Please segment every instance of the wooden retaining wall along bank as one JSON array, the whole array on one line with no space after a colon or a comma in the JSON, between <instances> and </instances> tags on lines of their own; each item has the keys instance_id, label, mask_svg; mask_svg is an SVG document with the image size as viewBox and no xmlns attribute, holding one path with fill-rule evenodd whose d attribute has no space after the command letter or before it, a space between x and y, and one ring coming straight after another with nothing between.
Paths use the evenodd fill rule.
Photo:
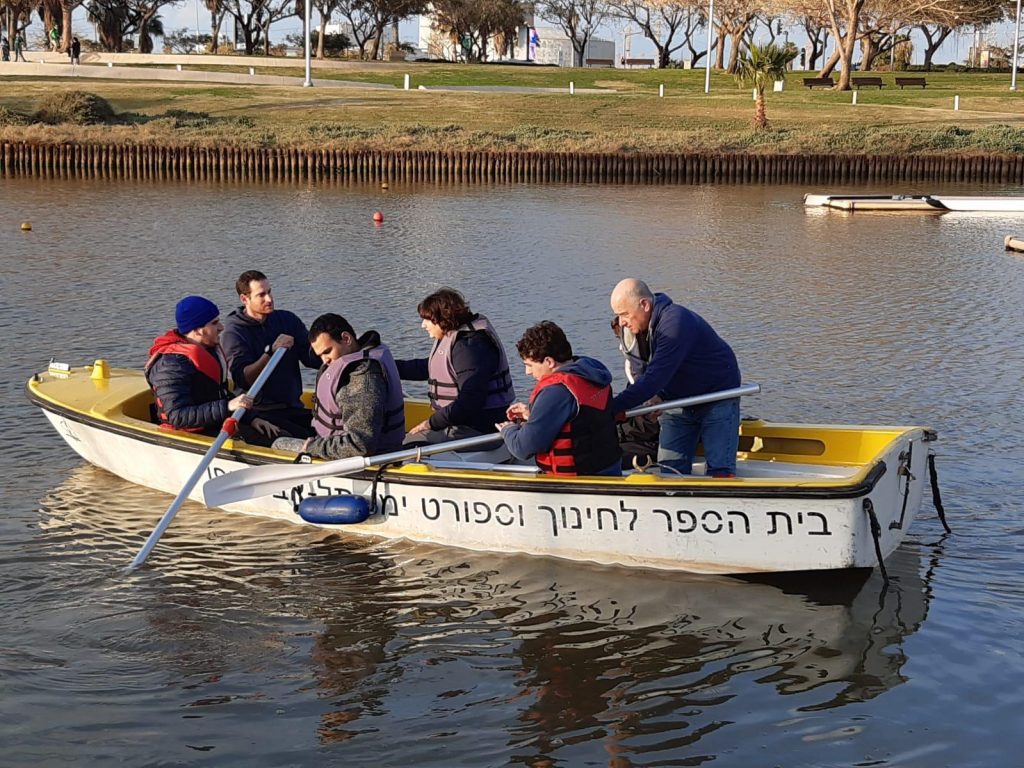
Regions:
<instances>
[{"instance_id":1,"label":"wooden retaining wall along bank","mask_svg":"<svg viewBox=\"0 0 1024 768\"><path fill-rule=\"evenodd\" d=\"M627 154L510 151L370 150L320 149L163 147L108 144L101 145L5 143L0 154L0 174L7 176L248 181L346 180L363 181L492 182L571 183L808 183L952 181L1024 183L1024 155L973 156L945 155L874 156L825 154L800 155L635 153Z\"/></svg>"}]
</instances>

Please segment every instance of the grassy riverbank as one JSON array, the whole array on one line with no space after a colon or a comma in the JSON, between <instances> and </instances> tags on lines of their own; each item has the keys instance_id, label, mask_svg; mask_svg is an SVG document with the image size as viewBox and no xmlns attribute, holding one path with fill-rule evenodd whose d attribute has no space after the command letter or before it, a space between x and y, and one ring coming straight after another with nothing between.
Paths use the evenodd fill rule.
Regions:
<instances>
[{"instance_id":1,"label":"grassy riverbank","mask_svg":"<svg viewBox=\"0 0 1024 768\"><path fill-rule=\"evenodd\" d=\"M851 105L852 94L802 88L802 73L791 74L785 92L768 94L769 132L751 131L752 97L727 76L714 75L711 95L703 94L703 71L657 70L564 69L410 64L413 86L504 86L559 87L573 80L578 88L606 88L602 94L412 91L144 82L7 76L0 80L0 141L118 143L169 146L232 146L321 148L527 150L581 152L668 152L855 153L894 154L929 152L996 154L1024 152L1024 96L1008 91L1009 75L928 73L928 89L897 90L886 73L887 89L859 91L859 105ZM78 89L106 98L117 114L114 122L99 125L41 124L30 119L42 99L58 91ZM401 85L401 68L367 66L356 69L315 71L314 77ZM301 69L274 68L268 74L301 76ZM954 96L959 94L961 111L953 111ZM665 98L658 98L658 85L665 84Z\"/></svg>"}]
</instances>

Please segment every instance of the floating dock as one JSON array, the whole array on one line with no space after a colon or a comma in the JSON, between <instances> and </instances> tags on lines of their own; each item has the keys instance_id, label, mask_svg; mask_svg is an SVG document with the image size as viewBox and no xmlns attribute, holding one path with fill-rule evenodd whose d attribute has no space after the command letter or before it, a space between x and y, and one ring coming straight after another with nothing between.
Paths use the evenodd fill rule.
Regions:
<instances>
[{"instance_id":1,"label":"floating dock","mask_svg":"<svg viewBox=\"0 0 1024 768\"><path fill-rule=\"evenodd\" d=\"M943 212L955 211L964 212L987 212L1024 213L1024 196L956 196L934 195L825 195L805 194L803 203L808 207L822 207L850 211L900 211Z\"/></svg>"}]
</instances>

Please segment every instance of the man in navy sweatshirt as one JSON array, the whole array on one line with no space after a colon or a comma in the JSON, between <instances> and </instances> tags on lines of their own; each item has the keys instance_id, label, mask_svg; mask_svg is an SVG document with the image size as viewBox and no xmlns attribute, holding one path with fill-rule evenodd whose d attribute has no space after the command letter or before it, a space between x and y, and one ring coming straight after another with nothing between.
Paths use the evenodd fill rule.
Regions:
<instances>
[{"instance_id":1,"label":"man in navy sweatshirt","mask_svg":"<svg viewBox=\"0 0 1024 768\"><path fill-rule=\"evenodd\" d=\"M562 330L553 322L545 321L528 329L516 345L528 375L537 380L528 405L514 402L507 410L508 421L498 425L505 444L511 454L522 461L533 456L541 470L548 474L566 476L589 475L621 475L621 456L611 403L611 374L603 364L593 358L573 356L571 347Z\"/></svg>"},{"instance_id":2,"label":"man in navy sweatshirt","mask_svg":"<svg viewBox=\"0 0 1024 768\"><path fill-rule=\"evenodd\" d=\"M305 438L313 436L310 411L304 407L301 398L303 388L299 364L318 370L322 362L309 345L307 328L296 315L286 310L276 309L269 280L262 272L252 270L242 273L235 285L242 305L230 313L224 321L225 328L221 341L236 387L250 388L278 348L284 348L288 350L264 385L255 405L256 413L262 418L276 425L285 437Z\"/></svg>"},{"instance_id":3,"label":"man in navy sweatshirt","mask_svg":"<svg viewBox=\"0 0 1024 768\"><path fill-rule=\"evenodd\" d=\"M644 403L678 399L740 386L740 370L733 350L700 315L674 302L664 293L654 294L644 282L629 277L617 284L611 296L611 307L622 326L635 334L648 332L650 341L649 358L642 374L612 400L612 410L620 413ZM739 398L699 406L662 412L660 419L659 462L686 474L690 474L698 441L703 443L707 476L730 477L735 476L739 421Z\"/></svg>"}]
</instances>

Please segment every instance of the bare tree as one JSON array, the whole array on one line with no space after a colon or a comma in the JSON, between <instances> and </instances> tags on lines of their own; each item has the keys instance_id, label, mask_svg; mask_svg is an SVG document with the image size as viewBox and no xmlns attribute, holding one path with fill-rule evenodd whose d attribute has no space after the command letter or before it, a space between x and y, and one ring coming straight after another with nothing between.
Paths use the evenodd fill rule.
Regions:
<instances>
[{"instance_id":1,"label":"bare tree","mask_svg":"<svg viewBox=\"0 0 1024 768\"><path fill-rule=\"evenodd\" d=\"M211 19L211 40L209 46L210 53L217 54L219 47L219 41L221 24L225 15L223 0L204 0L205 6L210 13Z\"/></svg>"},{"instance_id":2,"label":"bare tree","mask_svg":"<svg viewBox=\"0 0 1024 768\"><path fill-rule=\"evenodd\" d=\"M995 23L1007 18L1012 18L1015 11L1015 2L996 3L991 0L951 0L939 6L923 9L913 21L914 26L924 35L926 41L923 64L926 70L931 70L935 53L955 30L969 26L985 25Z\"/></svg>"},{"instance_id":3,"label":"bare tree","mask_svg":"<svg viewBox=\"0 0 1024 768\"><path fill-rule=\"evenodd\" d=\"M674 54L690 43L690 39L697 26L693 23L701 18L698 10L699 0L613 0L611 6L614 14L636 24L647 39L651 40L658 52L658 66L663 68L668 66ZM676 42L677 35L682 35L682 39Z\"/></svg>"},{"instance_id":4,"label":"bare tree","mask_svg":"<svg viewBox=\"0 0 1024 768\"><path fill-rule=\"evenodd\" d=\"M829 41L829 31L822 15L806 14L800 17L800 23L804 30L807 40L808 47L806 65L807 69L812 70L816 69L818 58L823 55Z\"/></svg>"},{"instance_id":5,"label":"bare tree","mask_svg":"<svg viewBox=\"0 0 1024 768\"><path fill-rule=\"evenodd\" d=\"M0 0L0 12L3 20L6 24L6 37L11 44L18 33L24 33L26 29L31 23L31 13L36 6L37 0Z\"/></svg>"},{"instance_id":6,"label":"bare tree","mask_svg":"<svg viewBox=\"0 0 1024 768\"><path fill-rule=\"evenodd\" d=\"M362 59L367 58L367 47L374 33L374 20L368 0L337 0L335 8L341 18L347 22L352 31L352 40L358 49Z\"/></svg>"},{"instance_id":7,"label":"bare tree","mask_svg":"<svg viewBox=\"0 0 1024 768\"><path fill-rule=\"evenodd\" d=\"M454 44L457 49L461 46L467 61L486 61L489 54L489 41L494 37L500 51L515 35L515 28L524 22L523 8L517 0L438 0L432 4L438 31Z\"/></svg>"},{"instance_id":8,"label":"bare tree","mask_svg":"<svg viewBox=\"0 0 1024 768\"><path fill-rule=\"evenodd\" d=\"M542 19L557 25L563 30L573 46L574 54L574 66L582 66L586 48L597 29L610 16L611 8L607 0L545 0L537 6Z\"/></svg>"},{"instance_id":9,"label":"bare tree","mask_svg":"<svg viewBox=\"0 0 1024 768\"><path fill-rule=\"evenodd\" d=\"M372 0L369 4L369 14L372 20L373 31L370 58L375 59L381 55L384 34L387 27L403 19L416 14L426 9L426 4L424 0Z\"/></svg>"},{"instance_id":10,"label":"bare tree","mask_svg":"<svg viewBox=\"0 0 1024 768\"><path fill-rule=\"evenodd\" d=\"M329 22L334 10L339 6L339 0L311 0L318 12L320 17L319 30L316 55L317 59L325 59L325 54L324 41L326 34L326 26Z\"/></svg>"},{"instance_id":11,"label":"bare tree","mask_svg":"<svg viewBox=\"0 0 1024 768\"><path fill-rule=\"evenodd\" d=\"M226 15L230 16L237 22L236 29L242 32L245 52L249 56L255 53L257 49L262 47L264 55L269 55L269 28L276 21L292 13L292 0L223 0L223 8Z\"/></svg>"},{"instance_id":12,"label":"bare tree","mask_svg":"<svg viewBox=\"0 0 1024 768\"><path fill-rule=\"evenodd\" d=\"M725 68L730 73L735 74L741 49L751 27L766 7L758 0L719 0L715 7L719 10L717 21L719 32L719 43L716 53L716 68L721 69ZM731 41L728 67L726 68L724 60L725 46L721 43L727 35Z\"/></svg>"}]
</instances>

